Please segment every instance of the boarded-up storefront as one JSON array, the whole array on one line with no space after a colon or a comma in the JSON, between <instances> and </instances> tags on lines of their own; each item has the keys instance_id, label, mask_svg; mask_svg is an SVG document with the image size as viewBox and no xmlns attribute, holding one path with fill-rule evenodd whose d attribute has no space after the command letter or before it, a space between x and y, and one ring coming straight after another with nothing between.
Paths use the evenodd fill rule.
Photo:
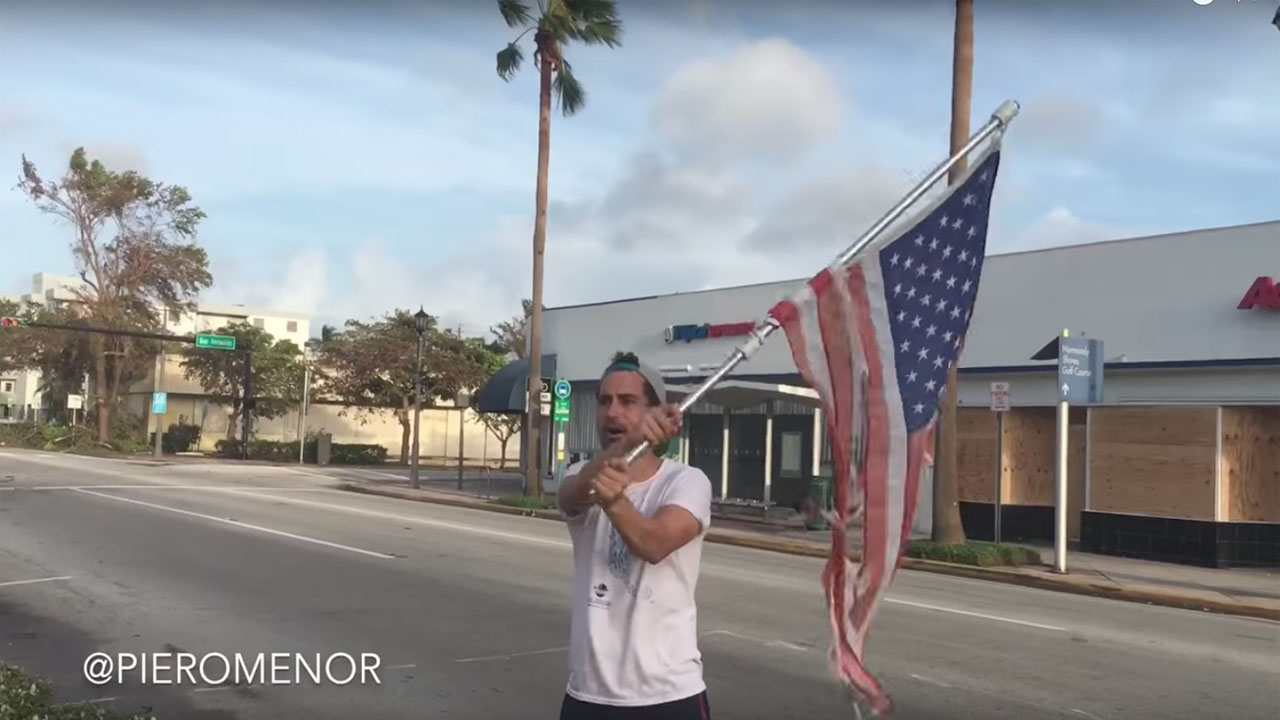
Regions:
<instances>
[{"instance_id":1,"label":"boarded-up storefront","mask_svg":"<svg viewBox=\"0 0 1280 720\"><path fill-rule=\"evenodd\" d=\"M1099 406L1071 409L1068 443L1068 537L1085 551L1211 566L1280 566L1280 407ZM1053 519L1056 409L1051 407L1011 408L998 423L996 413L984 408L962 408L956 418L961 510L967 536L977 539L993 538L997 467L1001 484L1001 539L1052 542Z\"/></svg>"}]
</instances>

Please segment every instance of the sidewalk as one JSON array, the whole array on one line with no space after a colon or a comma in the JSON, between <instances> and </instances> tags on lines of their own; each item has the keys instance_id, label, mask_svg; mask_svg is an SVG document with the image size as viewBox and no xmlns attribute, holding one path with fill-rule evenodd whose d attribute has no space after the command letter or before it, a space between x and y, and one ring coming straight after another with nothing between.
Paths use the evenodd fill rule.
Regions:
<instances>
[{"instance_id":1,"label":"sidewalk","mask_svg":"<svg viewBox=\"0 0 1280 720\"><path fill-rule=\"evenodd\" d=\"M1280 622L1280 569L1213 569L1076 552L1068 552L1065 576L1052 571L1053 548L1039 548L1045 566L1031 567L982 567L908 558L902 558L902 568L1143 603L1251 617ZM342 490L560 521L555 510L533 510L500 505L478 496L487 489L484 478L467 475L462 492L456 489L456 481L423 477L423 489L409 489L406 480L392 475L342 474ZM758 521L717 515L706 538L710 542L825 559L831 550L828 531L811 531L792 525L765 524ZM498 482L495 472L493 486L512 484L518 494L518 478ZM857 561L857 550L849 555Z\"/></svg>"}]
</instances>

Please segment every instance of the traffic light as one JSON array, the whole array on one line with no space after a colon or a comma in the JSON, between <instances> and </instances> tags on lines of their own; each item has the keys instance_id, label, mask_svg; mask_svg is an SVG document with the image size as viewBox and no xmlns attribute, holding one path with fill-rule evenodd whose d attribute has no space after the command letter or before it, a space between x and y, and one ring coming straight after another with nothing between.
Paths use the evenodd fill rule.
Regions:
<instances>
[{"instance_id":1,"label":"traffic light","mask_svg":"<svg viewBox=\"0 0 1280 720\"><path fill-rule=\"evenodd\" d=\"M29 322L25 319L16 317L0 317L0 327L27 327Z\"/></svg>"}]
</instances>

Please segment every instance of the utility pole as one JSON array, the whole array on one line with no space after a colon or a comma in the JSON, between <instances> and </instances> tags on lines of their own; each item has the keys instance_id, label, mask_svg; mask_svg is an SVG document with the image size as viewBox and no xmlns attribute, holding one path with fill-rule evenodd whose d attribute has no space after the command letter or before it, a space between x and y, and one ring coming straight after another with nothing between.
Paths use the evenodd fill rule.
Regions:
<instances>
[{"instance_id":1,"label":"utility pole","mask_svg":"<svg viewBox=\"0 0 1280 720\"><path fill-rule=\"evenodd\" d=\"M160 347L159 360L155 378L153 396L163 391L163 383L166 366L165 346L162 340ZM156 423L153 456L160 459L163 455L162 439L164 431L163 422L164 414L153 413ZM167 331L168 327L168 310L166 306L163 310L163 329Z\"/></svg>"},{"instance_id":2,"label":"utility pole","mask_svg":"<svg viewBox=\"0 0 1280 720\"><path fill-rule=\"evenodd\" d=\"M163 450L162 439L164 430L163 425L164 415L160 413L155 413L154 402L154 397L163 391L163 381L165 369L165 357L162 343L162 348L158 358L158 365L156 372L153 395L153 414L155 421L154 444L153 453L154 457L159 458L163 457Z\"/></svg>"},{"instance_id":3,"label":"utility pole","mask_svg":"<svg viewBox=\"0 0 1280 720\"><path fill-rule=\"evenodd\" d=\"M250 347L243 349L244 361L243 393L242 404L242 460L249 460L249 446L252 423L251 414L253 410L252 377L252 364Z\"/></svg>"},{"instance_id":4,"label":"utility pole","mask_svg":"<svg viewBox=\"0 0 1280 720\"><path fill-rule=\"evenodd\" d=\"M303 351L304 370L302 404L300 408L298 425L299 449L299 464L305 464L305 437L307 409L309 400L310 366L310 348L306 347Z\"/></svg>"}]
</instances>

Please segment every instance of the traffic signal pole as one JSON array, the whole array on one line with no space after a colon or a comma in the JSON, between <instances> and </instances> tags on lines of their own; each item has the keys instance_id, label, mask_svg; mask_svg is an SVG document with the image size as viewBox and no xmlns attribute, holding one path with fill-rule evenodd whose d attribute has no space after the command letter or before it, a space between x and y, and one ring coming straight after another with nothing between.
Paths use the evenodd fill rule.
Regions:
<instances>
[{"instance_id":1,"label":"traffic signal pole","mask_svg":"<svg viewBox=\"0 0 1280 720\"><path fill-rule=\"evenodd\" d=\"M15 317L0 317L0 328L19 327L78 332L183 343L193 345L197 344L196 335L176 335L172 334L99 327L77 324L66 324L32 321ZM242 442L241 457L247 460L249 437L252 426L252 411L255 405L252 393L252 372L251 347L247 346L243 348L238 347L230 352L243 352L244 359L243 393L241 399Z\"/></svg>"}]
</instances>

